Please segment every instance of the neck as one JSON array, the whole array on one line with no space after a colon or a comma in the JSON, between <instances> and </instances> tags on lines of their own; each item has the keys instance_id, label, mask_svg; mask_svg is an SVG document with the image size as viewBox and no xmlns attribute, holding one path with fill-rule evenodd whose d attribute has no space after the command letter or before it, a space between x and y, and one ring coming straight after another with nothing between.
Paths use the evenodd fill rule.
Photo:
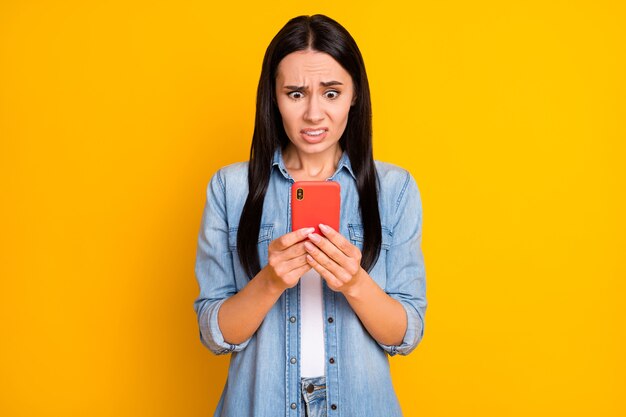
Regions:
<instances>
[{"instance_id":1,"label":"neck","mask_svg":"<svg viewBox=\"0 0 626 417\"><path fill-rule=\"evenodd\" d=\"M333 147L319 153L310 154L299 151L293 144L289 143L283 152L283 158L285 166L294 180L298 181L307 180L325 180L332 175L335 171L342 154L342 150L338 143Z\"/></svg>"}]
</instances>

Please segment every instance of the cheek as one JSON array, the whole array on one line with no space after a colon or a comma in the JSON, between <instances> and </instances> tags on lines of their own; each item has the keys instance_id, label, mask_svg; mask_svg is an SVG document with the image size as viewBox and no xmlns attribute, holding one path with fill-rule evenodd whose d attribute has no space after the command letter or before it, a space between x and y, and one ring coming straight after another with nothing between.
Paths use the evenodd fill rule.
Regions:
<instances>
[{"instance_id":1,"label":"cheek","mask_svg":"<svg viewBox=\"0 0 626 417\"><path fill-rule=\"evenodd\" d=\"M288 131L292 129L294 125L297 118L296 111L292 107L286 106L281 106L279 102L279 110L285 130Z\"/></svg>"},{"instance_id":2,"label":"cheek","mask_svg":"<svg viewBox=\"0 0 626 417\"><path fill-rule=\"evenodd\" d=\"M350 107L351 106L347 106L345 107L338 108L333 111L332 116L336 123L344 127L347 123Z\"/></svg>"},{"instance_id":3,"label":"cheek","mask_svg":"<svg viewBox=\"0 0 626 417\"><path fill-rule=\"evenodd\" d=\"M287 116L283 115L282 118L282 122L284 130L288 137L292 140L293 140L295 125L292 119L291 119Z\"/></svg>"}]
</instances>

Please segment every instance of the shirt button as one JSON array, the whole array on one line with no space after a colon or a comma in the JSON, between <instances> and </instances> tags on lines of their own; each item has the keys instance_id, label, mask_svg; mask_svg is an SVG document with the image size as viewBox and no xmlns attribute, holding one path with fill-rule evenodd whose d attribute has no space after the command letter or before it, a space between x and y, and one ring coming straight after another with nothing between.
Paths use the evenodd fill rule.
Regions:
<instances>
[{"instance_id":1,"label":"shirt button","mask_svg":"<svg viewBox=\"0 0 626 417\"><path fill-rule=\"evenodd\" d=\"M297 406L296 403L291 403L291 409L296 409Z\"/></svg>"},{"instance_id":2,"label":"shirt button","mask_svg":"<svg viewBox=\"0 0 626 417\"><path fill-rule=\"evenodd\" d=\"M335 363L335 359L331 357L329 360L330 363L333 364Z\"/></svg>"},{"instance_id":3,"label":"shirt button","mask_svg":"<svg viewBox=\"0 0 626 417\"><path fill-rule=\"evenodd\" d=\"M332 317L329 317L328 320L329 323L333 323L333 321L334 321Z\"/></svg>"},{"instance_id":4,"label":"shirt button","mask_svg":"<svg viewBox=\"0 0 626 417\"><path fill-rule=\"evenodd\" d=\"M292 357L290 360L291 363L294 364L297 362L297 361L295 357Z\"/></svg>"},{"instance_id":5,"label":"shirt button","mask_svg":"<svg viewBox=\"0 0 626 417\"><path fill-rule=\"evenodd\" d=\"M331 407L332 410L336 410L337 409L337 405L336 404L332 404Z\"/></svg>"},{"instance_id":6,"label":"shirt button","mask_svg":"<svg viewBox=\"0 0 626 417\"><path fill-rule=\"evenodd\" d=\"M296 318L297 317L294 316L290 317L289 321L292 323L295 323L296 322Z\"/></svg>"}]
</instances>

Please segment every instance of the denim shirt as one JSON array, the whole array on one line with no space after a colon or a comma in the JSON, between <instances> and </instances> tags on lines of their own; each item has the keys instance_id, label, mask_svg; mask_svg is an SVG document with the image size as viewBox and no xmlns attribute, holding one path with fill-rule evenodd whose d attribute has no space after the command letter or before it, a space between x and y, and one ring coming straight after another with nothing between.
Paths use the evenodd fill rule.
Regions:
<instances>
[{"instance_id":1,"label":"denim shirt","mask_svg":"<svg viewBox=\"0 0 626 417\"><path fill-rule=\"evenodd\" d=\"M243 288L250 281L239 260L236 243L239 219L248 193L247 162L240 162L220 168L210 180L198 238L195 272L200 292L193 305L198 320L200 340L214 355L231 354L227 380L214 416L243 417L304 417L300 385L300 284L284 291L252 336L240 344L231 344L225 341L218 325L218 311L225 300ZM423 337L426 302L425 272L421 244L422 209L420 195L416 182L409 172L392 164L375 161L379 184L379 203L382 231L382 248L377 261L368 274L387 294L401 303L406 312L408 327L400 345L387 345L377 342L367 331L343 295L330 289L323 280L324 335L326 367L327 412L329 417L344 416L394 417L403 415L391 381L388 355L406 355L414 350ZM280 149L274 155L269 184L264 202L258 245L261 268L267 264L269 242L291 231L290 191L293 180L286 169ZM361 250L363 246L363 232L356 181L348 156L344 151L334 174L328 180L338 181L341 188L340 233Z\"/></svg>"}]
</instances>

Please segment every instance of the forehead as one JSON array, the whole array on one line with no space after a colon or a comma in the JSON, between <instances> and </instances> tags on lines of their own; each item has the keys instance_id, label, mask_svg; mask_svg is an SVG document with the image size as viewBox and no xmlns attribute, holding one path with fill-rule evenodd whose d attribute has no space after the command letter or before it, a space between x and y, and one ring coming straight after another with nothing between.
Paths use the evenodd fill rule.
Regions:
<instances>
[{"instance_id":1,"label":"forehead","mask_svg":"<svg viewBox=\"0 0 626 417\"><path fill-rule=\"evenodd\" d=\"M334 79L348 82L351 81L350 75L334 58L327 53L307 50L294 52L289 54L282 59L278 65L276 77L281 80L288 81L296 81L311 77L326 78L332 77Z\"/></svg>"}]
</instances>

